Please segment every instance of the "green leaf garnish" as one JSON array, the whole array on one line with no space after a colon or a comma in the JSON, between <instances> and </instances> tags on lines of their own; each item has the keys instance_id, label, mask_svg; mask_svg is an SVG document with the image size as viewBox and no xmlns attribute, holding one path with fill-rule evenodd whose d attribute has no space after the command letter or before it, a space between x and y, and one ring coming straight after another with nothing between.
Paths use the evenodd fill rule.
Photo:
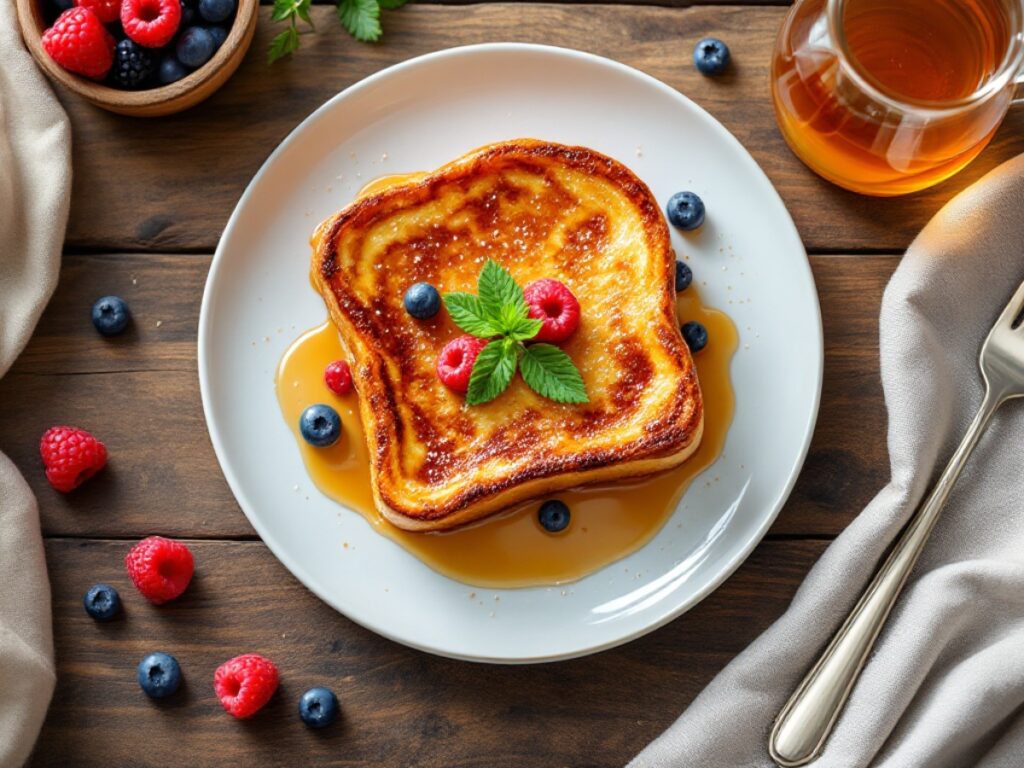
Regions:
<instances>
[{"instance_id":1,"label":"green leaf garnish","mask_svg":"<svg viewBox=\"0 0 1024 768\"><path fill-rule=\"evenodd\" d=\"M484 265L478 281L478 292L481 304L488 316L505 326L509 319L525 318L528 314L528 308L522 288L517 284L509 272L490 259Z\"/></svg>"},{"instance_id":2,"label":"green leaf garnish","mask_svg":"<svg viewBox=\"0 0 1024 768\"><path fill-rule=\"evenodd\" d=\"M391 10L399 8L405 5L410 0L378 0L378 3L381 9Z\"/></svg>"},{"instance_id":3,"label":"green leaf garnish","mask_svg":"<svg viewBox=\"0 0 1024 768\"><path fill-rule=\"evenodd\" d=\"M533 390L545 397L563 403L580 403L589 402L581 375L569 356L559 348L551 344L539 343L525 348L520 363L523 378Z\"/></svg>"},{"instance_id":4,"label":"green leaf garnish","mask_svg":"<svg viewBox=\"0 0 1024 768\"><path fill-rule=\"evenodd\" d=\"M542 327L542 321L530 317L523 290L509 272L492 260L488 260L483 267L478 283L478 296L463 292L445 294L443 300L454 323L465 332L477 337L490 340L474 362L466 397L466 404L473 405L489 402L508 388L518 365L522 366L523 380L538 394L558 402L569 403L589 402L581 375L569 356L558 347L548 344L535 344L527 346L523 343L535 337Z\"/></svg>"},{"instance_id":5,"label":"green leaf garnish","mask_svg":"<svg viewBox=\"0 0 1024 768\"><path fill-rule=\"evenodd\" d=\"M507 336L516 341L525 341L534 338L540 330L542 326L542 321L540 320L527 317L519 320L518 323L506 329Z\"/></svg>"},{"instance_id":6,"label":"green leaf garnish","mask_svg":"<svg viewBox=\"0 0 1024 768\"><path fill-rule=\"evenodd\" d=\"M270 45L268 53L268 64L272 64L276 61L296 51L299 47L299 33L294 23L274 37Z\"/></svg>"},{"instance_id":7,"label":"green leaf garnish","mask_svg":"<svg viewBox=\"0 0 1024 768\"><path fill-rule=\"evenodd\" d=\"M490 342L479 354L474 364L471 374L466 397L467 404L472 405L482 404L494 399L508 387L515 373L519 352L518 345L510 339L498 339Z\"/></svg>"},{"instance_id":8,"label":"green leaf garnish","mask_svg":"<svg viewBox=\"0 0 1024 768\"><path fill-rule=\"evenodd\" d=\"M380 6L377 0L339 0L336 7L336 12L343 27L358 41L370 42L378 40L383 32L380 23Z\"/></svg>"},{"instance_id":9,"label":"green leaf garnish","mask_svg":"<svg viewBox=\"0 0 1024 768\"><path fill-rule=\"evenodd\" d=\"M454 323L462 330L471 335L481 338L489 338L501 334L502 330L499 325L487 316L478 297L469 293L458 292L446 294L443 298L444 303Z\"/></svg>"}]
</instances>

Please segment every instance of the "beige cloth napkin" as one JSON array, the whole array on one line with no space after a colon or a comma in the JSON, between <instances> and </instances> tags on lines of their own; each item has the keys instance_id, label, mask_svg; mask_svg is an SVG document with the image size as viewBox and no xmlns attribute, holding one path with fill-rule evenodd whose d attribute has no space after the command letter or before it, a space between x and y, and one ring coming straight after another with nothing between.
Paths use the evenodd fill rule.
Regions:
<instances>
[{"instance_id":1,"label":"beige cloth napkin","mask_svg":"<svg viewBox=\"0 0 1024 768\"><path fill-rule=\"evenodd\" d=\"M57 281L70 192L70 128L65 114L20 40L13 0L0 0L0 143L0 377L5 373L26 343ZM27 484L7 457L0 453L0 768L15 768L25 763L40 729L55 683L49 589L36 502Z\"/></svg>"},{"instance_id":2,"label":"beige cloth napkin","mask_svg":"<svg viewBox=\"0 0 1024 768\"><path fill-rule=\"evenodd\" d=\"M1024 275L1024 155L997 168L944 207L911 245L885 292L880 319L881 373L889 419L890 482L822 555L797 593L786 613L733 661L706 688L675 723L632 762L630 768L747 768L773 765L765 749L772 720L856 600L878 561L955 447L979 405L983 390L976 363L982 340ZM967 466L826 747L814 768L969 768L1021 768L1024 764L1024 401L1011 401L1000 410Z\"/></svg>"}]
</instances>

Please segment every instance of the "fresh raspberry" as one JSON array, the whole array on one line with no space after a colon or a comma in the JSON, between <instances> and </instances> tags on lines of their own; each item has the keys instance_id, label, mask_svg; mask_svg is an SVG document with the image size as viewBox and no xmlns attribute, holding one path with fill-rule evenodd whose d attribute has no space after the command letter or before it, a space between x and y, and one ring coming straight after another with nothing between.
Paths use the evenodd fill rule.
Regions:
<instances>
[{"instance_id":1,"label":"fresh raspberry","mask_svg":"<svg viewBox=\"0 0 1024 768\"><path fill-rule=\"evenodd\" d=\"M125 34L132 40L146 48L160 48L170 42L179 28L181 17L181 0L123 0L120 13L120 17Z\"/></svg>"},{"instance_id":2,"label":"fresh raspberry","mask_svg":"<svg viewBox=\"0 0 1024 768\"><path fill-rule=\"evenodd\" d=\"M76 488L105 466L107 459L107 452L104 444L86 431L71 426L55 426L46 431L40 441L40 452L48 481L56 490L66 493Z\"/></svg>"},{"instance_id":3,"label":"fresh raspberry","mask_svg":"<svg viewBox=\"0 0 1024 768\"><path fill-rule=\"evenodd\" d=\"M215 692L225 710L236 718L249 718L261 709L269 700L277 688L279 677L276 666L269 660L257 654L243 654L221 664L215 672L214 681Z\"/></svg>"},{"instance_id":4,"label":"fresh raspberry","mask_svg":"<svg viewBox=\"0 0 1024 768\"><path fill-rule=\"evenodd\" d=\"M551 279L542 279L529 284L524 290L525 299L529 307L529 317L543 321L543 325L538 333L531 341L559 343L568 339L578 328L580 317L580 305L570 290L561 282Z\"/></svg>"},{"instance_id":5,"label":"fresh raspberry","mask_svg":"<svg viewBox=\"0 0 1024 768\"><path fill-rule=\"evenodd\" d=\"M107 24L117 21L120 16L120 12L121 4L120 0L75 0L74 5L78 7L90 9L102 23Z\"/></svg>"},{"instance_id":6,"label":"fresh raspberry","mask_svg":"<svg viewBox=\"0 0 1024 768\"><path fill-rule=\"evenodd\" d=\"M151 536L144 539L131 548L125 558L125 563L129 576L139 592L152 603L158 605L177 598L187 587L193 575L194 563L192 554L186 546L178 542L159 536Z\"/></svg>"},{"instance_id":7,"label":"fresh raspberry","mask_svg":"<svg viewBox=\"0 0 1024 768\"><path fill-rule=\"evenodd\" d=\"M463 394L467 391L473 366L478 355L488 343L486 340L467 335L456 338L449 342L443 349L437 361L436 368L437 374L442 383L454 391Z\"/></svg>"},{"instance_id":8,"label":"fresh raspberry","mask_svg":"<svg viewBox=\"0 0 1024 768\"><path fill-rule=\"evenodd\" d=\"M43 47L52 59L66 70L97 80L104 78L112 66L115 40L103 26L100 20L93 11L87 8L73 7L63 12L43 35L41 40Z\"/></svg>"},{"instance_id":9,"label":"fresh raspberry","mask_svg":"<svg viewBox=\"0 0 1024 768\"><path fill-rule=\"evenodd\" d=\"M349 393L352 387L352 376L349 364L342 360L338 360L331 363L326 367L324 375L325 382L328 388L333 392L339 395L345 395Z\"/></svg>"}]
</instances>

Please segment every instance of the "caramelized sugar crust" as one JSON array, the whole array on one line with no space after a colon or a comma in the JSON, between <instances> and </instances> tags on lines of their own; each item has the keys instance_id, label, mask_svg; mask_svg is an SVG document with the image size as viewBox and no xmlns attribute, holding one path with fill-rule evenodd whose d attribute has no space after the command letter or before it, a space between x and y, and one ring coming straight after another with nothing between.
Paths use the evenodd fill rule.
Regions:
<instances>
[{"instance_id":1,"label":"caramelized sugar crust","mask_svg":"<svg viewBox=\"0 0 1024 768\"><path fill-rule=\"evenodd\" d=\"M522 500L589 483L643 475L678 465L696 450L703 428L703 408L695 367L677 326L674 297L675 260L665 221L651 192L625 165L589 149L523 139L482 147L420 179L357 200L321 225L315 234L312 277L350 354L370 451L373 489L378 508L392 523L409 530L437 530L474 521ZM402 307L403 294L415 282L430 282L442 292L476 291L476 279L489 257L508 269L520 285L545 277L562 280L578 298L583 313L578 331L563 347L581 371L591 402L579 405L558 404L537 395L517 376L507 391L490 403L471 407L438 380L434 368L439 351L460 332L443 310L430 321L413 320Z\"/></svg>"}]
</instances>

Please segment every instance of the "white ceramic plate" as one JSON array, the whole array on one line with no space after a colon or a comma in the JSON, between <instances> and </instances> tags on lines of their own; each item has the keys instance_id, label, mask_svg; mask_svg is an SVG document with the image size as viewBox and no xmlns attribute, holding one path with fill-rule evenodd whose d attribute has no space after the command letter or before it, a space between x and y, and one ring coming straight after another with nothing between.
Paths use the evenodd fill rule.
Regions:
<instances>
[{"instance_id":1,"label":"white ceramic plate","mask_svg":"<svg viewBox=\"0 0 1024 768\"><path fill-rule=\"evenodd\" d=\"M199 372L206 419L217 457L239 504L267 545L297 578L347 617L389 638L432 653L480 661L531 662L579 656L627 642L669 621L699 602L735 570L765 533L791 489L808 447L818 408L822 367L822 325L812 275L795 227L768 179L736 139L699 107L660 81L613 61L570 50L519 44L491 44L440 51L387 69L347 89L312 114L273 153L245 191L223 234L210 271L199 321ZM494 591L470 587L441 576L318 492L309 480L291 432L281 417L274 390L274 367L297 334L324 321L325 307L308 283L309 237L314 225L350 201L363 183L385 174L432 169L482 144L519 136L592 147L625 163L649 185L662 204L681 188L698 192L707 204L708 218L701 230L685 238L673 232L677 252L687 253L706 303L729 311L741 335L733 369L736 409L723 456L690 489L672 521L644 549L568 587Z\"/></svg>"}]
</instances>

